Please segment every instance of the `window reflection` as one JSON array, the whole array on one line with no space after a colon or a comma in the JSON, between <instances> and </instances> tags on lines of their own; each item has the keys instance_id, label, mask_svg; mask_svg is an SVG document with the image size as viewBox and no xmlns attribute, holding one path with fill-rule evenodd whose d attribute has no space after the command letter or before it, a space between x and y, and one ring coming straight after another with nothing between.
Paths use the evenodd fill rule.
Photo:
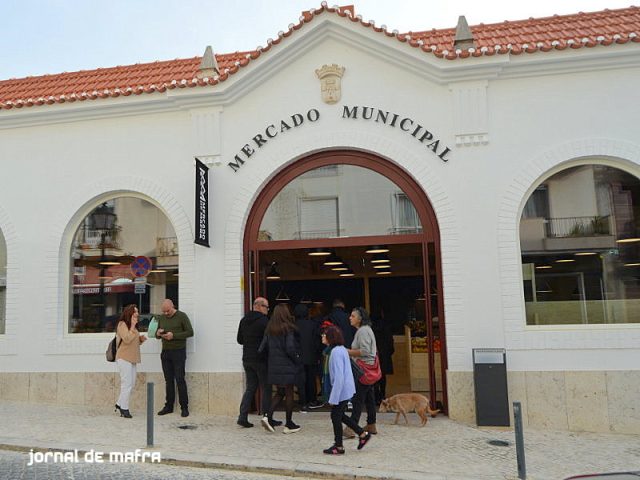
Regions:
<instances>
[{"instance_id":1,"label":"window reflection","mask_svg":"<svg viewBox=\"0 0 640 480\"><path fill-rule=\"evenodd\" d=\"M407 234L422 233L422 228L417 213L412 203L396 184L378 173L362 167L347 165L329 165L312 170L301 175L284 187L273 200L266 212L260 228L258 241L328 238L395 234Z\"/></svg>"},{"instance_id":2,"label":"window reflection","mask_svg":"<svg viewBox=\"0 0 640 480\"><path fill-rule=\"evenodd\" d=\"M568 169L553 175L535 190L525 206L520 223L520 235L527 325L640 323L640 181L635 177L616 168L598 165L585 165Z\"/></svg>"},{"instance_id":3,"label":"window reflection","mask_svg":"<svg viewBox=\"0 0 640 480\"><path fill-rule=\"evenodd\" d=\"M138 305L140 313L140 329L144 330L151 317L151 312L159 312L162 300L168 297L178 302L178 245L173 227L161 210L147 201L132 197L119 197L100 204L82 221L75 234L71 252L71 307L68 331L72 333L89 333L113 331L123 307L132 303Z\"/></svg>"}]
</instances>

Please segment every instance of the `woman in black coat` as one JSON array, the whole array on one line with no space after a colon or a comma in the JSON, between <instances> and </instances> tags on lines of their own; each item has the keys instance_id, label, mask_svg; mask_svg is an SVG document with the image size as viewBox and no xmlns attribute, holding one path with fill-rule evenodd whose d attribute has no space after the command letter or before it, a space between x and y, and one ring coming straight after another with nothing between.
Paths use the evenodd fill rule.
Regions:
<instances>
[{"instance_id":1,"label":"woman in black coat","mask_svg":"<svg viewBox=\"0 0 640 480\"><path fill-rule=\"evenodd\" d=\"M258 352L268 351L268 370L267 379L270 384L284 387L285 395L286 423L283 433L296 433L301 427L292 422L294 384L298 383L301 362L299 345L296 339L296 327L287 305L279 304L275 307L274 312L265 329L265 335ZM270 432L276 431L268 419L273 415L273 410L279 401L278 394L271 403L271 412L262 419L262 426Z\"/></svg>"},{"instance_id":2,"label":"woman in black coat","mask_svg":"<svg viewBox=\"0 0 640 480\"><path fill-rule=\"evenodd\" d=\"M299 333L302 363L304 368L303 372L303 376L299 390L301 387L300 396L306 400L303 403L303 409L316 408L320 406L317 401L317 384L318 368L320 357L323 347L320 338L319 324L316 319L309 318L309 311L307 306L303 304L298 304L294 310L294 314L297 328Z\"/></svg>"}]
</instances>

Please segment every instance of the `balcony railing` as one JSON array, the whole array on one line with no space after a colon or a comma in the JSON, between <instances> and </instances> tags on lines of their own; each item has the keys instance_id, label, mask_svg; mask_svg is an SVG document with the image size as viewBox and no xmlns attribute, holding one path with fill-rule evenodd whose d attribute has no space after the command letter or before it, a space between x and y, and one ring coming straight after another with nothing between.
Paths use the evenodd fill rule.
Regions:
<instances>
[{"instance_id":1,"label":"balcony railing","mask_svg":"<svg viewBox=\"0 0 640 480\"><path fill-rule=\"evenodd\" d=\"M388 230L389 234L394 235L400 235L417 234L422 233L422 226L405 226L403 227L393 227Z\"/></svg>"},{"instance_id":2,"label":"balcony railing","mask_svg":"<svg viewBox=\"0 0 640 480\"><path fill-rule=\"evenodd\" d=\"M299 231L294 233L294 239L311 239L334 238L338 238L344 236L344 229L333 229L331 230L321 230L303 231Z\"/></svg>"},{"instance_id":3,"label":"balcony railing","mask_svg":"<svg viewBox=\"0 0 640 480\"><path fill-rule=\"evenodd\" d=\"M173 256L178 255L178 244L177 237L162 237L157 239L156 248L156 252L158 257L162 257Z\"/></svg>"},{"instance_id":4,"label":"balcony railing","mask_svg":"<svg viewBox=\"0 0 640 480\"><path fill-rule=\"evenodd\" d=\"M611 235L612 230L611 225L612 216L587 216L583 217L548 218L545 225L547 238L561 238L584 237L589 237L603 235Z\"/></svg>"},{"instance_id":5,"label":"balcony railing","mask_svg":"<svg viewBox=\"0 0 640 480\"><path fill-rule=\"evenodd\" d=\"M76 236L76 248L91 249L101 248L104 241L104 246L116 249L120 249L119 240L119 234L121 230L121 227L115 227L109 230L89 228L85 226L82 226Z\"/></svg>"}]
</instances>

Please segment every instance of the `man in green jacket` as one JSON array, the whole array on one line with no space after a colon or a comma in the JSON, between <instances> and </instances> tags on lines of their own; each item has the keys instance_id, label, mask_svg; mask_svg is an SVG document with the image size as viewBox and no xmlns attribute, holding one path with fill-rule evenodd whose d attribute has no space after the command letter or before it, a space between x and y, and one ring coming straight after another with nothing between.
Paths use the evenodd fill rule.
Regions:
<instances>
[{"instance_id":1,"label":"man in green jacket","mask_svg":"<svg viewBox=\"0 0 640 480\"><path fill-rule=\"evenodd\" d=\"M175 401L175 383L177 385L182 417L187 417L189 413L188 408L188 396L185 378L186 348L186 339L193 336L193 328L187 315L183 312L176 309L171 299L165 299L161 305L162 314L158 319L158 328L155 336L162 339L161 363L166 384L166 398L164 407L157 414L164 415L173 412Z\"/></svg>"}]
</instances>

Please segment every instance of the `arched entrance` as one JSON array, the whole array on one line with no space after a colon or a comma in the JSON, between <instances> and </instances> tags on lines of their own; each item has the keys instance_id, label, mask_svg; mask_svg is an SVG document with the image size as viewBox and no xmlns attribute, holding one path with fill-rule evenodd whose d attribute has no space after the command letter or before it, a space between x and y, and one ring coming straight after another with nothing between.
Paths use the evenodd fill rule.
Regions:
<instances>
[{"instance_id":1,"label":"arched entrance","mask_svg":"<svg viewBox=\"0 0 640 480\"><path fill-rule=\"evenodd\" d=\"M434 404L447 411L445 326L442 293L439 228L433 210L422 188L401 168L373 154L356 151L338 150L313 154L286 167L266 185L255 201L248 219L244 237L245 279L245 308L250 309L252 297L266 296L272 304L282 301L330 306L333 299L342 298L348 308L362 305L370 311L379 328L393 335L394 371L389 380L387 395L409 391L424 392Z\"/></svg>"}]
</instances>

